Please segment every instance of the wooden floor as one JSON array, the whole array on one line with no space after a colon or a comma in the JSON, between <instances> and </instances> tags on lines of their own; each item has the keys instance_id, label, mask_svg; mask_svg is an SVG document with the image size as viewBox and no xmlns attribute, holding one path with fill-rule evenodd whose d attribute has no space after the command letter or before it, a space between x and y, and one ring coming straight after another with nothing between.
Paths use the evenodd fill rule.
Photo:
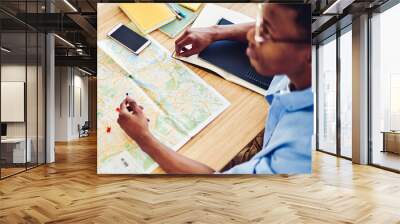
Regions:
<instances>
[{"instance_id":1,"label":"wooden floor","mask_svg":"<svg viewBox=\"0 0 400 224\"><path fill-rule=\"evenodd\" d=\"M400 170L400 154L396 154L391 152L383 152L379 150L374 150L373 155L373 163L379 165L386 167L388 167L396 170Z\"/></svg>"},{"instance_id":2,"label":"wooden floor","mask_svg":"<svg viewBox=\"0 0 400 224\"><path fill-rule=\"evenodd\" d=\"M21 168L23 167L11 168L3 168L5 167L1 168L1 176L2 178L5 177L21 172L25 171L26 169L25 167Z\"/></svg>"},{"instance_id":3,"label":"wooden floor","mask_svg":"<svg viewBox=\"0 0 400 224\"><path fill-rule=\"evenodd\" d=\"M91 137L68 144L58 144L56 151L57 163L43 166L0 181L0 223L40 223L44 222L57 223L250 223L400 223L400 175L368 166L353 165L348 161L318 152L314 154L314 173L310 175L290 176L139 176L96 176L96 138Z\"/></svg>"},{"instance_id":4,"label":"wooden floor","mask_svg":"<svg viewBox=\"0 0 400 224\"><path fill-rule=\"evenodd\" d=\"M25 164L19 164L15 167L2 167L1 170L1 178L5 178L9 176L14 175L18 173L26 171L27 169L31 169L37 167L37 164L35 163L27 163L26 166L28 167L25 167ZM11 165L15 166L14 164Z\"/></svg>"}]
</instances>

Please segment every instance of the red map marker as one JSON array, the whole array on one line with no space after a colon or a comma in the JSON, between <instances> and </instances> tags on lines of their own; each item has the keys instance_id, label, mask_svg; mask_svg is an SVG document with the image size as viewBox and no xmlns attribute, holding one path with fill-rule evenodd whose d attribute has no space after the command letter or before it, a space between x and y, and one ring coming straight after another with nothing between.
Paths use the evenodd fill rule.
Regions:
<instances>
[{"instance_id":1,"label":"red map marker","mask_svg":"<svg viewBox=\"0 0 400 224\"><path fill-rule=\"evenodd\" d=\"M109 133L111 132L111 127L107 127L106 132Z\"/></svg>"}]
</instances>

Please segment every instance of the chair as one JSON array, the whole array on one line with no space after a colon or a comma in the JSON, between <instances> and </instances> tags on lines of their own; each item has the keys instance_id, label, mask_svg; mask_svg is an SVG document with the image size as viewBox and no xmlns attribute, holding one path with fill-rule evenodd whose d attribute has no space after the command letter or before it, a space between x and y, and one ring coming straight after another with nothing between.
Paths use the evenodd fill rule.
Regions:
<instances>
[{"instance_id":1,"label":"chair","mask_svg":"<svg viewBox=\"0 0 400 224\"><path fill-rule=\"evenodd\" d=\"M81 128L79 124L78 123L78 128L79 138L83 137L87 137L89 135L89 131L90 127L89 121L85 121L85 122Z\"/></svg>"},{"instance_id":2,"label":"chair","mask_svg":"<svg viewBox=\"0 0 400 224\"><path fill-rule=\"evenodd\" d=\"M241 164L248 161L256 154L262 150L263 144L264 130L262 130L257 136L240 151L221 171L222 172L226 171L237 165Z\"/></svg>"}]
</instances>

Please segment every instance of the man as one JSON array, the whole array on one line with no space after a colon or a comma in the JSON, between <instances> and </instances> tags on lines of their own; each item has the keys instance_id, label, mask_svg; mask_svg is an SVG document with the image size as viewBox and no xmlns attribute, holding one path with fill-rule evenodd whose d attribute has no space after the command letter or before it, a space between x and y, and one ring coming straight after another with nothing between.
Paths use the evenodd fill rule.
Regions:
<instances>
[{"instance_id":1,"label":"man","mask_svg":"<svg viewBox=\"0 0 400 224\"><path fill-rule=\"evenodd\" d=\"M263 149L248 161L229 169L226 173L246 174L251 173L270 174L283 173L287 174L311 172L311 138L313 131L313 95L311 89L311 48L310 33L311 21L309 8L305 5L276 4L266 3L261 7L256 24L247 24L216 26L189 30L176 40L176 51L179 56L189 56L198 53L216 40L227 39L243 41L248 41L248 48L246 52L253 67L262 75L277 74L286 74L286 76L279 76L275 77L269 88L266 98L270 105L269 114L265 128ZM143 112L143 108L137 104L132 98L128 97L121 103L118 122L123 130L138 143L141 148L168 173L188 173L201 174L214 173L215 171L206 165L179 154L159 142L149 131L146 117ZM133 108L135 113L129 112L128 106Z\"/></svg>"}]
</instances>

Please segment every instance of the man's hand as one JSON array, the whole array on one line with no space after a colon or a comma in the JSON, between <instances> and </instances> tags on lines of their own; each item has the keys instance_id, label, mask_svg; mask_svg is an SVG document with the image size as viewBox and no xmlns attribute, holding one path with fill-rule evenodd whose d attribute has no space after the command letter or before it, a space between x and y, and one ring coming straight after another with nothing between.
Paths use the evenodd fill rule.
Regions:
<instances>
[{"instance_id":1,"label":"man's hand","mask_svg":"<svg viewBox=\"0 0 400 224\"><path fill-rule=\"evenodd\" d=\"M117 121L121 128L134 140L140 144L151 136L148 126L148 120L143 111L143 107L139 106L130 96L127 96L120 105L120 109L119 116Z\"/></svg>"},{"instance_id":2,"label":"man's hand","mask_svg":"<svg viewBox=\"0 0 400 224\"><path fill-rule=\"evenodd\" d=\"M243 42L247 42L246 35L249 30L255 26L254 22L250 23L246 23L230 25L215 25L210 27L198 28L194 28L186 30L175 42L175 49L177 56L189 57L189 56L200 53L201 51L214 42L220 40L235 40Z\"/></svg>"},{"instance_id":3,"label":"man's hand","mask_svg":"<svg viewBox=\"0 0 400 224\"><path fill-rule=\"evenodd\" d=\"M148 121L143 112L143 108L136 103L131 97L127 96L125 100L120 105L120 111L118 121L118 123L121 127L131 138L137 142L141 149L151 157L155 161L159 164L162 169L168 173L174 173L187 174L191 173L196 174L207 174L212 173L215 171L206 165L179 154L176 151L172 150L157 140L150 132L148 126Z\"/></svg>"},{"instance_id":4,"label":"man's hand","mask_svg":"<svg viewBox=\"0 0 400 224\"><path fill-rule=\"evenodd\" d=\"M216 31L215 32L215 27L209 27L205 28L195 28L187 30L175 41L175 49L177 56L189 57L190 56L199 53L213 42L214 42Z\"/></svg>"}]
</instances>

